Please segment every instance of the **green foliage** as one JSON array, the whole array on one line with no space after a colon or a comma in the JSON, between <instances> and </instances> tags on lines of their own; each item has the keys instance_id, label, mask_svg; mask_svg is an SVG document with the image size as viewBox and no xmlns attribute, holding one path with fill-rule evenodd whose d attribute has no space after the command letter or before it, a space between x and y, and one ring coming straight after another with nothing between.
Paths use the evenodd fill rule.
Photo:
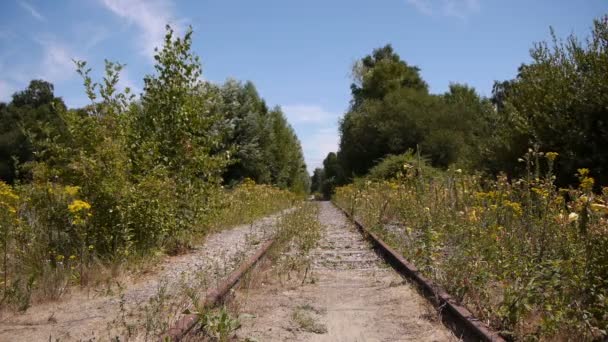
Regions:
<instances>
[{"instance_id":1,"label":"green foliage","mask_svg":"<svg viewBox=\"0 0 608 342\"><path fill-rule=\"evenodd\" d=\"M544 150L551 150L560 153L560 160L556 166L559 171L558 183L562 185L575 182L574 174L578 168L587 167L598 178L599 184L608 184L607 170L608 160L603 150L608 142L608 133L605 122L608 100L607 96L608 84L605 76L608 72L608 16L594 21L591 35L586 41L582 42L572 35L564 41L557 39L552 31L553 41L551 45L544 42L536 44L531 51L532 63L520 67L518 76L514 80L498 84L494 93L495 101L500 103L501 124L496 137L490 146L488 156L492 162L492 170L522 171L511 157L521 155L532 143Z\"/></svg>"},{"instance_id":2,"label":"green foliage","mask_svg":"<svg viewBox=\"0 0 608 342\"><path fill-rule=\"evenodd\" d=\"M391 45L387 43L384 47L373 50L372 54L365 57L356 63L353 67L352 74L355 82L351 86L351 90L353 97L351 104L355 109L366 100L376 99L381 100L388 94L400 88L408 88L418 90L424 92L428 92L428 86L421 78L417 67L410 66L405 62L401 60L399 55L395 53Z\"/></svg>"},{"instance_id":3,"label":"green foliage","mask_svg":"<svg viewBox=\"0 0 608 342\"><path fill-rule=\"evenodd\" d=\"M320 190L323 195L326 199L329 199L334 190L337 185L344 184L344 176L341 165L339 163L338 158L336 154L330 151L326 157L323 162L323 176L322 181L320 185Z\"/></svg>"},{"instance_id":4,"label":"green foliage","mask_svg":"<svg viewBox=\"0 0 608 342\"><path fill-rule=\"evenodd\" d=\"M223 176L225 184L232 185L248 177L258 183L267 183L276 185L282 188L301 193L308 191L308 176L299 140L280 109L276 108L269 110L264 101L260 98L254 85L250 82L243 84L229 79L219 90L221 98L220 110L229 122L229 132L225 143L233 148L233 162L226 170Z\"/></svg>"},{"instance_id":5,"label":"green foliage","mask_svg":"<svg viewBox=\"0 0 608 342\"><path fill-rule=\"evenodd\" d=\"M313 174L311 178L311 185L310 187L311 193L321 193L324 180L325 177L323 168L316 168L313 172Z\"/></svg>"},{"instance_id":6,"label":"green foliage","mask_svg":"<svg viewBox=\"0 0 608 342\"><path fill-rule=\"evenodd\" d=\"M340 122L340 142L338 156L344 180L364 175L387 155L398 155L410 150L417 151L428 157L432 165L436 167L447 168L450 164L457 163L473 167L480 162L481 141L491 132L495 114L490 101L479 96L474 89L465 85L451 84L449 91L441 95L429 94L426 84L420 77L418 68L409 66L394 53L390 45L376 50L356 64L354 72L355 83L351 87L352 95L351 108Z\"/></svg>"},{"instance_id":7,"label":"green foliage","mask_svg":"<svg viewBox=\"0 0 608 342\"><path fill-rule=\"evenodd\" d=\"M578 171L578 187L571 189L558 189L554 184L553 168L558 154L531 151L523 157L527 172L526 177L509 182L503 175L495 181L465 174L458 170L432 175L421 174L414 168L408 168L397 178L390 181L360 182L337 189L334 199L340 206L354 213L368 227L372 229L416 266L421 272L446 288L448 292L472 310L479 319L489 321L498 330L516 340L602 340L608 330L608 291L606 259L608 254L606 223L608 212L608 189L604 188L601 194L592 194L593 180L585 168Z\"/></svg>"},{"instance_id":8,"label":"green foliage","mask_svg":"<svg viewBox=\"0 0 608 342\"><path fill-rule=\"evenodd\" d=\"M206 311L200 314L201 329L205 332L205 334L220 342L229 341L231 334L241 326L238 319L232 317L224 306L221 309L213 311Z\"/></svg>"},{"instance_id":9,"label":"green foliage","mask_svg":"<svg viewBox=\"0 0 608 342\"><path fill-rule=\"evenodd\" d=\"M0 152L15 156L30 178L12 187L0 182L0 211L4 277L3 302L25 310L34 295L57 299L70 284L88 285L96 280L95 264L104 263L119 264L160 252L180 253L214 229L247 222L293 205L297 197L286 189L303 193L308 190L308 179L299 142L279 108L268 110L251 83L244 85L229 83L221 88L201 80L202 72L198 57L191 52L191 29L182 37L175 37L168 26L163 48L156 51L155 73L144 78L144 91L136 103L130 89L118 92L122 64L106 61L105 76L99 83L92 80L85 61L74 61L91 104L81 109L67 110L60 99L54 98L52 84L34 80L28 89L14 95L12 104L0 106L1 121ZM263 183L278 185L257 185L248 178L250 174ZM223 177L228 175L226 182L231 184L231 189L222 189ZM226 171L229 166L239 165L236 172Z\"/></svg>"},{"instance_id":10,"label":"green foliage","mask_svg":"<svg viewBox=\"0 0 608 342\"><path fill-rule=\"evenodd\" d=\"M8 105L0 102L0 179L12 183L16 178L25 179L29 175L25 174L18 175L20 165L35 159L33 143L37 141L52 141L65 131L65 126L61 118L61 113L67 110L62 100L54 96L52 84L41 80L32 80L27 89L13 94L13 99Z\"/></svg>"},{"instance_id":11,"label":"green foliage","mask_svg":"<svg viewBox=\"0 0 608 342\"><path fill-rule=\"evenodd\" d=\"M428 165L428 161L421 157L416 155L411 150L401 155L389 155L371 169L365 178L376 181L389 180L401 177L413 168L417 174L431 176L436 176L440 174L440 170L434 168Z\"/></svg>"}]
</instances>

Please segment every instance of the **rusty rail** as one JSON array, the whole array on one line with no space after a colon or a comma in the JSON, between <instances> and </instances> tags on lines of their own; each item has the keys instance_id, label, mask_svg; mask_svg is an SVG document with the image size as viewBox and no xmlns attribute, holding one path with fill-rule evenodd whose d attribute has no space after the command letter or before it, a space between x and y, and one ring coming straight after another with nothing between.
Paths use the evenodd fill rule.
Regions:
<instances>
[{"instance_id":1,"label":"rusty rail","mask_svg":"<svg viewBox=\"0 0 608 342\"><path fill-rule=\"evenodd\" d=\"M415 266L394 250L375 234L364 227L357 219L353 217L344 209L332 202L341 211L351 220L368 241L372 242L373 246L396 271L414 281L419 287L425 296L434 304L441 314L442 319L445 325L451 329L456 335L465 341L483 341L502 342L506 340L492 329L474 316L470 311L463 306L459 304L440 286L423 276Z\"/></svg>"},{"instance_id":2,"label":"rusty rail","mask_svg":"<svg viewBox=\"0 0 608 342\"><path fill-rule=\"evenodd\" d=\"M242 276L262 258L274 243L274 239L271 239L263 244L258 250L235 270L215 288L208 291L204 299L199 306L205 308L210 308L221 302L223 298L234 285L240 280ZM195 314L186 314L175 323L161 339L161 341L180 341L197 323L199 319L199 315Z\"/></svg>"}]
</instances>

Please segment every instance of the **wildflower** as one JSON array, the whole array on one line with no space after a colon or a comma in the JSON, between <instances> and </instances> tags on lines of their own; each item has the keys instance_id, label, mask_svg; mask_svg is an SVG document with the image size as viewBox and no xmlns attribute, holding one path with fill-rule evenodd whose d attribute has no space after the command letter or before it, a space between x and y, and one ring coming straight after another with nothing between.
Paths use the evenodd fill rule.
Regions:
<instances>
[{"instance_id":1,"label":"wildflower","mask_svg":"<svg viewBox=\"0 0 608 342\"><path fill-rule=\"evenodd\" d=\"M521 216L523 212L522 209L521 205L519 203L510 201L508 200L504 200L503 203L504 206L510 208L516 216Z\"/></svg>"},{"instance_id":2,"label":"wildflower","mask_svg":"<svg viewBox=\"0 0 608 342\"><path fill-rule=\"evenodd\" d=\"M586 177L586 176L581 179L580 187L584 190L589 191L593 188L594 183L594 179L591 177Z\"/></svg>"},{"instance_id":3,"label":"wildflower","mask_svg":"<svg viewBox=\"0 0 608 342\"><path fill-rule=\"evenodd\" d=\"M596 211L598 212L602 212L608 214L608 206L601 204L597 203L593 203L592 205L591 203L591 208Z\"/></svg>"},{"instance_id":4,"label":"wildflower","mask_svg":"<svg viewBox=\"0 0 608 342\"><path fill-rule=\"evenodd\" d=\"M549 193L546 189L537 187L533 187L531 190L538 195L543 198L544 198L548 197Z\"/></svg>"},{"instance_id":5,"label":"wildflower","mask_svg":"<svg viewBox=\"0 0 608 342\"><path fill-rule=\"evenodd\" d=\"M77 213L77 212L89 210L92 206L90 204L84 201L80 200L75 200L70 204L68 206L68 210L72 213Z\"/></svg>"},{"instance_id":6,"label":"wildflower","mask_svg":"<svg viewBox=\"0 0 608 342\"><path fill-rule=\"evenodd\" d=\"M80 187L76 186L65 186L64 188L64 192L70 196L76 196L78 193L80 189Z\"/></svg>"},{"instance_id":7,"label":"wildflower","mask_svg":"<svg viewBox=\"0 0 608 342\"><path fill-rule=\"evenodd\" d=\"M476 214L476 212L477 211L473 210L469 213L468 218L470 222L477 222L479 219Z\"/></svg>"},{"instance_id":8,"label":"wildflower","mask_svg":"<svg viewBox=\"0 0 608 342\"><path fill-rule=\"evenodd\" d=\"M571 212L568 217L568 221L569 223L576 222L578 219L579 215L577 213L573 212Z\"/></svg>"},{"instance_id":9,"label":"wildflower","mask_svg":"<svg viewBox=\"0 0 608 342\"><path fill-rule=\"evenodd\" d=\"M546 158L551 161L554 161L557 157L559 154L556 152L547 152L546 154Z\"/></svg>"},{"instance_id":10,"label":"wildflower","mask_svg":"<svg viewBox=\"0 0 608 342\"><path fill-rule=\"evenodd\" d=\"M461 172L462 174L462 169L458 169L456 170L455 171L455 172L460 174Z\"/></svg>"}]
</instances>

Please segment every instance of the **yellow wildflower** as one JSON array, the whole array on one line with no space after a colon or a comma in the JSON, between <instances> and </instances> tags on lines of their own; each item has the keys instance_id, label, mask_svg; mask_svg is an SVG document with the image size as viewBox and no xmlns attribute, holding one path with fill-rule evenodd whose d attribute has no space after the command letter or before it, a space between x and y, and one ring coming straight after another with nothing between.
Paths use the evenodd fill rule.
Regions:
<instances>
[{"instance_id":1,"label":"yellow wildflower","mask_svg":"<svg viewBox=\"0 0 608 342\"><path fill-rule=\"evenodd\" d=\"M75 200L70 204L68 206L68 210L72 213L77 213L77 212L89 210L92 206L90 204L84 201L80 200Z\"/></svg>"},{"instance_id":2,"label":"yellow wildflower","mask_svg":"<svg viewBox=\"0 0 608 342\"><path fill-rule=\"evenodd\" d=\"M573 212L571 212L568 217L568 221L569 223L576 222L578 219L579 215L577 213Z\"/></svg>"},{"instance_id":3,"label":"yellow wildflower","mask_svg":"<svg viewBox=\"0 0 608 342\"><path fill-rule=\"evenodd\" d=\"M80 187L76 186L65 186L64 189L65 193L69 195L70 196L76 196L78 193L80 189Z\"/></svg>"},{"instance_id":4,"label":"yellow wildflower","mask_svg":"<svg viewBox=\"0 0 608 342\"><path fill-rule=\"evenodd\" d=\"M556 152L547 152L546 154L546 158L551 161L554 161L557 157L559 154Z\"/></svg>"},{"instance_id":5,"label":"yellow wildflower","mask_svg":"<svg viewBox=\"0 0 608 342\"><path fill-rule=\"evenodd\" d=\"M598 212L602 212L608 214L608 206L601 204L597 203L593 203L592 205L591 203L591 208L596 211Z\"/></svg>"},{"instance_id":6,"label":"yellow wildflower","mask_svg":"<svg viewBox=\"0 0 608 342\"><path fill-rule=\"evenodd\" d=\"M504 206L510 208L516 216L521 216L523 212L522 209L521 205L519 203L510 201L508 200L504 200L503 203Z\"/></svg>"}]
</instances>

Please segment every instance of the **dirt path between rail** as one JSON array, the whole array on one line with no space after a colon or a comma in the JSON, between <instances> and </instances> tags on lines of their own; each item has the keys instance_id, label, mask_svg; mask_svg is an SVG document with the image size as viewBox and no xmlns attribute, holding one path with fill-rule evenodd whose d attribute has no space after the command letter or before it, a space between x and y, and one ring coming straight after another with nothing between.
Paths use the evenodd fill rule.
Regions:
<instances>
[{"instance_id":1,"label":"dirt path between rail","mask_svg":"<svg viewBox=\"0 0 608 342\"><path fill-rule=\"evenodd\" d=\"M323 227L323 234L318 246L312 253L312 281L301 284L287 286L276 280L269 279L251 288L237 291L235 298L238 303L241 326L236 332L237 340L262 341L453 341L457 340L446 327L441 324L433 307L407 282L377 256L361 235L339 210L328 202L319 202L319 219Z\"/></svg>"},{"instance_id":2,"label":"dirt path between rail","mask_svg":"<svg viewBox=\"0 0 608 342\"><path fill-rule=\"evenodd\" d=\"M259 245L271 235L279 214L256 221L253 225L242 225L210 235L203 244L190 253L179 256L166 258L147 275L136 279L122 279L121 290L114 289L113 294L74 290L59 301L37 305L22 314L4 314L0 319L0 341L91 341L126 340L155 340L158 333L166 329L192 301L188 298L187 293L204 294L206 288L214 286L239 264L247 255L252 254Z\"/></svg>"}]
</instances>

